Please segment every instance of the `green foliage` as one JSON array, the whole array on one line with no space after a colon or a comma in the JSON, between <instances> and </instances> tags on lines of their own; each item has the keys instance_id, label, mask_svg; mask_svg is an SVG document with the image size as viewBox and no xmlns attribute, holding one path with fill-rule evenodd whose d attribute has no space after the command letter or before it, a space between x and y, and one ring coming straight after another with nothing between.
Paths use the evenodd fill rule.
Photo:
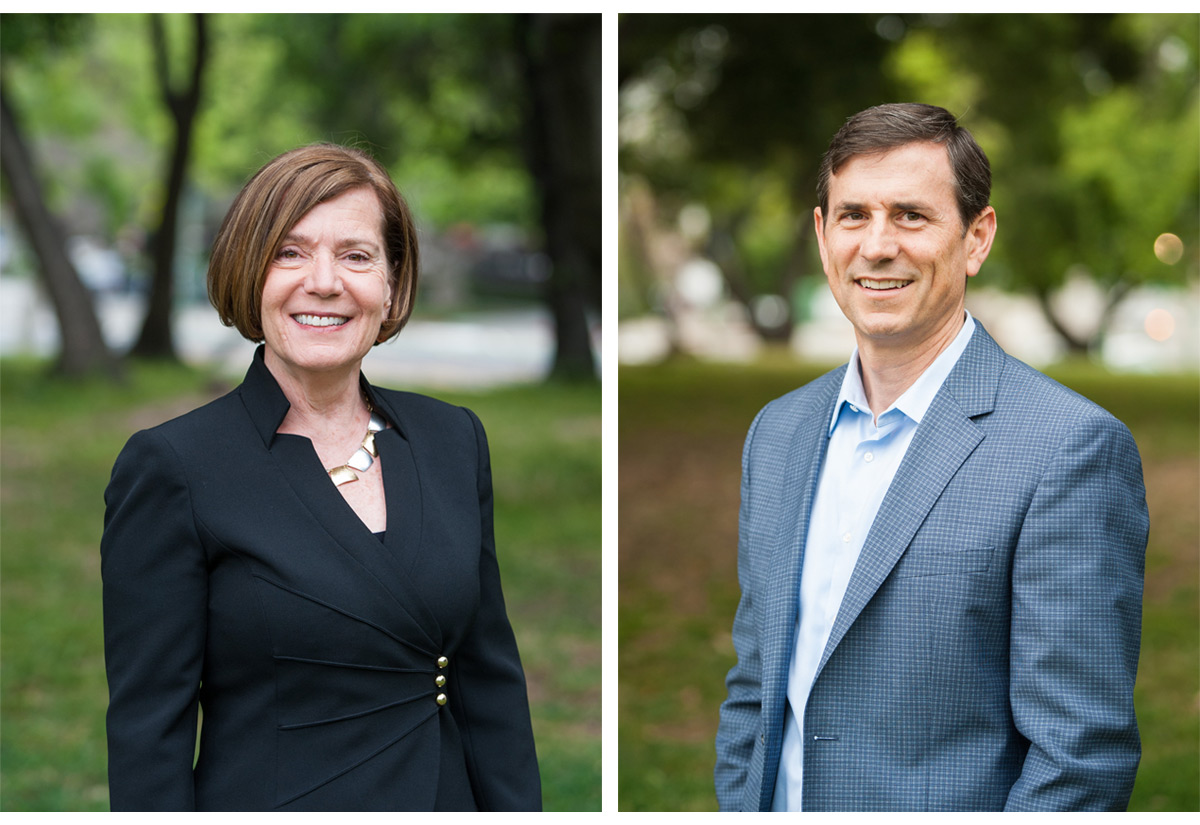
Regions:
<instances>
[{"instance_id":1,"label":"green foliage","mask_svg":"<svg viewBox=\"0 0 1200 825\"><path fill-rule=\"evenodd\" d=\"M228 388L228 383L184 368L139 363L124 388L105 382L67 382L45 377L43 363L5 360L0 375L4 422L0 452L3 514L0 576L4 588L0 629L4 659L1 675L3 732L0 748L4 810L105 810L107 806L104 718L107 696L103 656L98 545L103 521L103 493L115 457L129 434L196 406ZM492 454L498 552L506 599L527 674L547 810L600 810L600 388L552 385L455 395L451 400L474 408L487 428Z\"/></svg>"},{"instance_id":2,"label":"green foliage","mask_svg":"<svg viewBox=\"0 0 1200 825\"><path fill-rule=\"evenodd\" d=\"M623 172L646 179L661 204L663 225L670 225L685 204L702 204L711 214L715 242L735 255L753 294L786 294L789 281L812 267L814 256L804 254L810 243L817 168L823 149L846 116L889 95L891 82L876 70L889 45L874 32L875 15L680 15L624 15L619 19L622 136L619 155Z\"/></svg>"},{"instance_id":3,"label":"green foliage","mask_svg":"<svg viewBox=\"0 0 1200 825\"><path fill-rule=\"evenodd\" d=\"M1200 275L1195 250L1200 240L1200 84L1197 72L1199 17L1194 14L937 14L873 15L631 15L620 18L621 169L648 181L659 205L661 226L670 228L683 205L700 202L711 212L713 228L728 230L749 274L743 279L756 294L785 292L796 275L820 273L810 240L816 165L843 119L868 106L891 100L920 100L944 106L957 114L990 155L999 232L983 276L992 283L1042 295L1061 285L1069 272L1085 270L1117 300L1133 285L1150 282L1184 284ZM1168 266L1154 258L1154 240L1165 231L1179 235L1189 252L1182 262ZM795 220L787 226L777 217L778 191Z\"/></svg>"},{"instance_id":4,"label":"green foliage","mask_svg":"<svg viewBox=\"0 0 1200 825\"><path fill-rule=\"evenodd\" d=\"M335 15L211 14L211 56L204 80L204 97L196 128L190 186L210 202L214 222L236 190L268 159L298 145L323 140L360 145L377 155L414 202L420 222L440 228L460 222L503 222L531 228L538 226L537 203L521 149L525 94L514 56L516 46L511 15ZM164 195L161 179L173 128L156 87L147 15L4 15L5 84L22 116L40 162L51 205L84 230L113 240L125 230L147 231L156 226ZM182 15L164 15L171 75L179 75L191 55Z\"/></svg>"},{"instance_id":5,"label":"green foliage","mask_svg":"<svg viewBox=\"0 0 1200 825\"><path fill-rule=\"evenodd\" d=\"M1163 232L1174 232L1192 249L1198 241L1197 203L1200 199L1200 114L1197 101L1197 15L965 15L914 23L914 30L894 51L889 66L910 96L938 103L960 114L991 156L999 230L995 249L985 271L1011 286L1044 292L1061 284L1069 271L1081 266L1107 290L1149 281L1181 283L1197 274L1194 263L1170 266L1154 258L1154 240Z\"/></svg>"},{"instance_id":6,"label":"green foliage","mask_svg":"<svg viewBox=\"0 0 1200 825\"><path fill-rule=\"evenodd\" d=\"M515 34L511 17L506 15L255 15L251 26L258 38L274 40L280 57L271 74L271 96L277 106L291 107L326 139L362 142L372 149L406 191L413 194L422 219L441 227L465 220L535 224L533 195L520 149L524 93L514 56Z\"/></svg>"},{"instance_id":7,"label":"green foliage","mask_svg":"<svg viewBox=\"0 0 1200 825\"><path fill-rule=\"evenodd\" d=\"M723 678L735 661L730 632L739 594L736 572L738 485L742 440L755 413L766 402L816 377L824 369L775 356L754 365L722 366L679 360L655 367L622 367L620 384L619 751L620 810L715 810L712 776L718 708L725 695ZM1200 521L1195 504L1200 491L1200 379L1195 375L1132 376L1111 374L1082 361L1054 369L1053 376L1110 410L1131 428L1142 454L1151 519L1143 613L1143 638L1135 701L1144 751L1129 809L1191 811L1200 806L1200 744L1196 735L1200 725L1200 562L1196 552Z\"/></svg>"}]
</instances>

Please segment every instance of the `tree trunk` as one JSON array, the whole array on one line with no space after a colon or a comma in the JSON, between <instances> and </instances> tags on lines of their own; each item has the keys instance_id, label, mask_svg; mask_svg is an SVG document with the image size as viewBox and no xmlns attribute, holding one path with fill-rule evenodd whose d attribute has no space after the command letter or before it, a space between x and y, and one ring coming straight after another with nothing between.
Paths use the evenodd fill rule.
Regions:
<instances>
[{"instance_id":1,"label":"tree trunk","mask_svg":"<svg viewBox=\"0 0 1200 825\"><path fill-rule=\"evenodd\" d=\"M1089 348L1089 341L1073 334L1056 315L1050 300L1050 294L1048 290L1039 288L1034 293L1044 317L1067 346L1069 353L1073 355L1086 355Z\"/></svg>"},{"instance_id":2,"label":"tree trunk","mask_svg":"<svg viewBox=\"0 0 1200 825\"><path fill-rule=\"evenodd\" d=\"M207 56L207 27L203 14L193 14L194 48L189 85L179 93L173 89L170 77L166 40L160 16L151 14L150 18L151 36L154 51L156 76L166 105L172 116L175 139L167 171L166 195L159 227L154 236L152 280L144 323L133 353L139 356L168 359L176 359L172 335L172 311L174 296L174 266L179 206L181 202L192 141L194 120L199 106L203 71Z\"/></svg>"},{"instance_id":3,"label":"tree trunk","mask_svg":"<svg viewBox=\"0 0 1200 825\"><path fill-rule=\"evenodd\" d=\"M1050 299L1050 292L1044 288L1037 288L1034 293L1044 317L1054 330L1066 344L1070 355L1081 356L1097 350L1103 343L1117 308L1133 289L1134 283L1127 281L1118 281L1108 289L1103 310L1096 330L1091 336L1081 337L1071 332L1056 315Z\"/></svg>"},{"instance_id":4,"label":"tree trunk","mask_svg":"<svg viewBox=\"0 0 1200 825\"><path fill-rule=\"evenodd\" d=\"M517 34L529 98L525 131L526 159L541 197L542 221L552 270L546 295L555 321L556 348L552 377L595 379L595 371L586 309L599 306L601 267L600 54L601 16L588 14L520 15Z\"/></svg>"},{"instance_id":5,"label":"tree trunk","mask_svg":"<svg viewBox=\"0 0 1200 825\"><path fill-rule=\"evenodd\" d=\"M708 246L708 254L718 266L733 297L742 304L752 327L758 336L765 341L786 342L790 338L794 321L790 297L793 275L787 268L780 276L779 290L787 305L786 316L781 324L771 327L763 326L754 313L754 300L756 296L750 283L750 279L737 244L737 235L746 216L745 210L740 210L728 219L714 223Z\"/></svg>"},{"instance_id":6,"label":"tree trunk","mask_svg":"<svg viewBox=\"0 0 1200 825\"><path fill-rule=\"evenodd\" d=\"M0 165L10 185L18 217L36 257L59 324L61 348L56 368L61 373L74 376L100 371L115 380L123 375L121 365L104 340L91 297L66 253L66 239L58 223L50 213L34 170L33 160L5 90L0 86L0 142L4 146L0 156Z\"/></svg>"}]
</instances>

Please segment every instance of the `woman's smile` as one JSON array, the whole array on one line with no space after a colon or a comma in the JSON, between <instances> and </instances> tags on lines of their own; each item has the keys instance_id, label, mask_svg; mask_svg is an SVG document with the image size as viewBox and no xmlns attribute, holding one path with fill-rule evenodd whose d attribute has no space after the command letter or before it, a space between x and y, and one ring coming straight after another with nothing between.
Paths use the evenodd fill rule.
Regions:
<instances>
[{"instance_id":1,"label":"woman's smile","mask_svg":"<svg viewBox=\"0 0 1200 825\"><path fill-rule=\"evenodd\" d=\"M340 327L348 322L349 318L343 316L308 314L295 314L291 316L299 325L305 326L326 328L333 327Z\"/></svg>"}]
</instances>

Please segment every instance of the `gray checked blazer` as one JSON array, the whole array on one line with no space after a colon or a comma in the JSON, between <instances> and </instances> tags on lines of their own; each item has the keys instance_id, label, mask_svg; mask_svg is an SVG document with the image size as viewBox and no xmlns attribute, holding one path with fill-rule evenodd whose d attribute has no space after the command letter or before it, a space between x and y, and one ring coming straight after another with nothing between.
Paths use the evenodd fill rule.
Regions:
<instances>
[{"instance_id":1,"label":"gray checked blazer","mask_svg":"<svg viewBox=\"0 0 1200 825\"><path fill-rule=\"evenodd\" d=\"M817 671L804 714L803 806L805 810L1049 810L1121 809L1128 803L1141 751L1132 699L1140 644L1141 603L1148 518L1140 459L1129 430L1104 410L1004 353L979 323L971 340L919 426L866 539ZM716 789L721 810L769 810L780 764L789 662L794 643L803 548L843 367L765 406L750 428L743 452L738 569L742 593L732 632L738 662L729 673L717 739Z\"/></svg>"}]
</instances>

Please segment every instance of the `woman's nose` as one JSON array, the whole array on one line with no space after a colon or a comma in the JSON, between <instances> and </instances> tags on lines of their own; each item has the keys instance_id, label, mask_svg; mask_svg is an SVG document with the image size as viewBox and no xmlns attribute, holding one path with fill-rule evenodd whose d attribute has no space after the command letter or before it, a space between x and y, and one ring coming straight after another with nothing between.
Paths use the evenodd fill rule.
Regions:
<instances>
[{"instance_id":1,"label":"woman's nose","mask_svg":"<svg viewBox=\"0 0 1200 825\"><path fill-rule=\"evenodd\" d=\"M305 289L311 293L324 296L340 294L343 288L342 281L331 256L323 253L318 253L314 258L308 269L305 280Z\"/></svg>"}]
</instances>

